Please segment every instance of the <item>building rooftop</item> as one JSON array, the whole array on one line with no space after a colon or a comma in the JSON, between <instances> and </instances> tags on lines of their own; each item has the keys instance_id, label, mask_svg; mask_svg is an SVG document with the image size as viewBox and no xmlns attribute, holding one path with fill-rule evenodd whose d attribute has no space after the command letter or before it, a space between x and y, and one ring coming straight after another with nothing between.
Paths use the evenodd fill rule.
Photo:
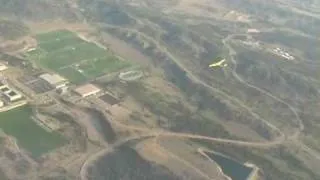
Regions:
<instances>
[{"instance_id":1,"label":"building rooftop","mask_svg":"<svg viewBox=\"0 0 320 180\"><path fill-rule=\"evenodd\" d=\"M1 63L0 64L0 71L4 71L5 70L9 68L5 65Z\"/></svg>"},{"instance_id":2,"label":"building rooftop","mask_svg":"<svg viewBox=\"0 0 320 180\"><path fill-rule=\"evenodd\" d=\"M4 93L11 91L11 89L6 85L2 86L1 85L0 91Z\"/></svg>"},{"instance_id":3,"label":"building rooftop","mask_svg":"<svg viewBox=\"0 0 320 180\"><path fill-rule=\"evenodd\" d=\"M51 74L45 73L47 74L43 74L39 76L39 77L47 82L51 85L56 86L60 84L66 83L67 81L66 79L61 76L57 74Z\"/></svg>"},{"instance_id":4,"label":"building rooftop","mask_svg":"<svg viewBox=\"0 0 320 180\"><path fill-rule=\"evenodd\" d=\"M11 100L9 101L14 101L22 98L22 95L16 91L15 90L11 90L9 91L4 93L5 96Z\"/></svg>"},{"instance_id":5,"label":"building rooftop","mask_svg":"<svg viewBox=\"0 0 320 180\"><path fill-rule=\"evenodd\" d=\"M74 90L75 92L83 97L84 97L95 94L101 91L101 89L96 86L92 84L86 84L81 86L80 86Z\"/></svg>"},{"instance_id":6,"label":"building rooftop","mask_svg":"<svg viewBox=\"0 0 320 180\"><path fill-rule=\"evenodd\" d=\"M8 86L6 85L8 84L6 84L2 82L0 82L0 90Z\"/></svg>"}]
</instances>

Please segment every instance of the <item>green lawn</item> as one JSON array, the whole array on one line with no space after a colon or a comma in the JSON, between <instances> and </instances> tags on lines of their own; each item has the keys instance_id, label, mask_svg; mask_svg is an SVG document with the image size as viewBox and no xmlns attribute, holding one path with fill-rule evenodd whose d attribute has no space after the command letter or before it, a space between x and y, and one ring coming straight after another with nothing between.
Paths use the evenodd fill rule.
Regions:
<instances>
[{"instance_id":1,"label":"green lawn","mask_svg":"<svg viewBox=\"0 0 320 180\"><path fill-rule=\"evenodd\" d=\"M94 78L110 72L116 71L122 68L130 66L129 62L121 60L111 54L106 50L100 47L93 43L84 41L75 34L69 31L64 30L60 31L55 31L43 34L36 35L35 37L38 42L38 48L35 50L27 53L26 55L37 64L41 67L52 70L60 74L74 83L81 83ZM82 72L77 71L81 70Z\"/></svg>"},{"instance_id":2,"label":"green lawn","mask_svg":"<svg viewBox=\"0 0 320 180\"><path fill-rule=\"evenodd\" d=\"M73 37L69 37L62 39L58 39L51 41L39 43L39 44L41 48L42 49L46 51L57 51L61 49L61 47L65 47L64 48L77 45L77 44L86 43L86 42L81 39Z\"/></svg>"},{"instance_id":3,"label":"green lawn","mask_svg":"<svg viewBox=\"0 0 320 180\"><path fill-rule=\"evenodd\" d=\"M19 147L21 147L31 153L33 157L38 157L56 148L61 146L66 143L66 139L58 133L54 132L48 132L41 127L36 124L31 118L32 114L32 110L30 106L24 106L9 111L0 113L0 127L5 133L14 137L17 139Z\"/></svg>"},{"instance_id":4,"label":"green lawn","mask_svg":"<svg viewBox=\"0 0 320 180\"><path fill-rule=\"evenodd\" d=\"M113 56L107 56L109 57L105 57L94 59L93 61L89 61L80 65L78 68L84 70L85 74L89 77L91 78L101 76L101 75L106 73L115 71L118 69L130 66L130 63L119 60Z\"/></svg>"},{"instance_id":5,"label":"green lawn","mask_svg":"<svg viewBox=\"0 0 320 180\"><path fill-rule=\"evenodd\" d=\"M39 34L38 34L34 37L37 39L38 43L46 42L54 40L58 38L75 37L77 36L73 33L67 30L59 30L57 31L53 31L45 33Z\"/></svg>"},{"instance_id":6,"label":"green lawn","mask_svg":"<svg viewBox=\"0 0 320 180\"><path fill-rule=\"evenodd\" d=\"M72 82L78 84L84 82L90 78L85 75L77 71L76 69L72 68L66 68L64 69L58 70L57 72L64 77L66 77L70 80L72 80Z\"/></svg>"}]
</instances>

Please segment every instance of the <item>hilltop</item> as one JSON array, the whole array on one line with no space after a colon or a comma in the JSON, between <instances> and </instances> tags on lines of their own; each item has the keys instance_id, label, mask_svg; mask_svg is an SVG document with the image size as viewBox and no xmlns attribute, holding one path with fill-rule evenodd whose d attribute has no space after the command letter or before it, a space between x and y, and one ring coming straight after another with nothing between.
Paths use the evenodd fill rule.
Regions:
<instances>
[{"instance_id":1,"label":"hilltop","mask_svg":"<svg viewBox=\"0 0 320 180\"><path fill-rule=\"evenodd\" d=\"M4 163L0 164L0 179L33 179L37 180L64 179L92 180L109 178L120 179L175 179L224 180L235 176L233 168L240 169L242 180L248 177L264 180L283 179L298 180L302 179L319 180L320 150L319 118L320 98L320 77L319 64L320 41L318 34L320 22L316 12L320 9L316 3L300 4L295 1L285 0L268 1L250 0L237 1L233 0L41 0L0 0L0 46L1 88L0 127L0 156ZM223 159L229 159L231 166L224 167ZM33 131L22 131L23 127L27 127Z\"/></svg>"}]
</instances>

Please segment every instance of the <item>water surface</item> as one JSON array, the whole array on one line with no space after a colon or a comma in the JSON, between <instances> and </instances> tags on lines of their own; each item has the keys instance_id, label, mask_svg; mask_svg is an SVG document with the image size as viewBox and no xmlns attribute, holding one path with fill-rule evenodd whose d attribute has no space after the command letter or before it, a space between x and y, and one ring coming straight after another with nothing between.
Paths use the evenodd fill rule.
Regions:
<instances>
[{"instance_id":1,"label":"water surface","mask_svg":"<svg viewBox=\"0 0 320 180\"><path fill-rule=\"evenodd\" d=\"M224 174L228 176L233 180L247 180L247 179L252 171L253 169L242 164L232 159L222 155L218 153L206 152L204 153L207 155L220 166Z\"/></svg>"}]
</instances>

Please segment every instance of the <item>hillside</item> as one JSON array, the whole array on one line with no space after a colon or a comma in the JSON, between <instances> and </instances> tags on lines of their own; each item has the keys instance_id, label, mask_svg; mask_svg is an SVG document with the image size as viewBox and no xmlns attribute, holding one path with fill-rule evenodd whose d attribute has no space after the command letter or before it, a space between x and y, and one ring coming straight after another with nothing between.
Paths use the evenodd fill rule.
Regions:
<instances>
[{"instance_id":1,"label":"hillside","mask_svg":"<svg viewBox=\"0 0 320 180\"><path fill-rule=\"evenodd\" d=\"M29 30L28 27L25 26L23 22L15 21L5 20L1 20L0 18L0 38L12 40L25 35L27 34Z\"/></svg>"},{"instance_id":2,"label":"hillside","mask_svg":"<svg viewBox=\"0 0 320 180\"><path fill-rule=\"evenodd\" d=\"M0 0L0 12L1 16L6 16L21 19L21 18L25 19L34 20L45 20L53 18L62 17L63 17L70 20L74 20L76 17L70 9L71 8L69 4L66 0Z\"/></svg>"},{"instance_id":3,"label":"hillside","mask_svg":"<svg viewBox=\"0 0 320 180\"><path fill-rule=\"evenodd\" d=\"M240 167L250 167L257 180L289 179L294 180L320 180L320 127L319 123L320 93L320 52L320 41L319 37L320 19L316 13L320 8L316 3L305 4L292 0L263 1L259 0L26 0L0 0L0 62L9 66L1 74L7 83L24 96L30 107L22 116L11 111L9 118L0 118L0 171L0 175L12 179L67 179L95 180L104 179L207 179L226 180L228 171L236 171L232 165L228 169L212 158L206 157L204 152L212 152L233 160ZM0 98L4 106L12 104L1 93L7 93L6 86L0 91ZM40 149L34 144L41 144L49 146L35 156L31 155ZM55 81L58 76L64 87L59 90ZM21 131L22 127L31 127L37 131ZM63 139L63 143L54 143L54 136ZM42 78L44 73L53 78Z\"/></svg>"}]
</instances>

